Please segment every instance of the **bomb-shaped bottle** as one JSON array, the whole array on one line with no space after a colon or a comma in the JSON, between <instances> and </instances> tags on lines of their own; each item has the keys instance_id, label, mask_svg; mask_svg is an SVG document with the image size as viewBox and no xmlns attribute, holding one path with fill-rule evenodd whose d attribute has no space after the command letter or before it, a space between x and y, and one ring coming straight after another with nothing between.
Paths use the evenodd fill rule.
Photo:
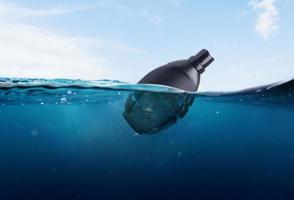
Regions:
<instances>
[{"instance_id":1,"label":"bomb-shaped bottle","mask_svg":"<svg viewBox=\"0 0 294 200\"><path fill-rule=\"evenodd\" d=\"M128 96L125 106L125 110L123 114L130 126L139 134L154 134L176 123L177 119L183 117L187 113L189 106L193 103L195 95L190 93L165 93L136 91ZM200 79L200 75L204 72L206 67L214 61L207 50L203 49L197 54L185 60L174 61L153 70L141 79L138 83L141 84L153 84L169 86L191 92L196 92L199 86Z\"/></svg>"},{"instance_id":2,"label":"bomb-shaped bottle","mask_svg":"<svg viewBox=\"0 0 294 200\"><path fill-rule=\"evenodd\" d=\"M206 67L215 60L212 58L207 50L204 49L194 56L191 56L189 59L185 60L174 61L155 69L142 78L138 83L145 84L156 84L169 86L192 92L197 91L199 84L200 79L200 75L204 72Z\"/></svg>"}]
</instances>

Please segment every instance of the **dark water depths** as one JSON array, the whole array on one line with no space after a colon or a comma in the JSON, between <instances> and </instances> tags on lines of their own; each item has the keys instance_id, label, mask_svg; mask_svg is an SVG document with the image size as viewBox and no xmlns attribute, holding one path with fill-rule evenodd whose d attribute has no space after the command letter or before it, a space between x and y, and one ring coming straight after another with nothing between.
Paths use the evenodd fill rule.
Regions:
<instances>
[{"instance_id":1,"label":"dark water depths","mask_svg":"<svg viewBox=\"0 0 294 200\"><path fill-rule=\"evenodd\" d=\"M171 88L143 85L130 85L119 82L107 81L92 81L51 80L7 79L2 78L0 82L0 200L23 199L33 200L70 199L94 200L101 199L190 199L263 200L276 199L289 200L294 198L294 81L261 87L234 93L210 93L190 94ZM136 91L149 92L156 94L184 96L191 95L196 98L184 117L179 117L176 123L156 134L149 134L138 135L128 124L123 115L127 98Z\"/></svg>"}]
</instances>

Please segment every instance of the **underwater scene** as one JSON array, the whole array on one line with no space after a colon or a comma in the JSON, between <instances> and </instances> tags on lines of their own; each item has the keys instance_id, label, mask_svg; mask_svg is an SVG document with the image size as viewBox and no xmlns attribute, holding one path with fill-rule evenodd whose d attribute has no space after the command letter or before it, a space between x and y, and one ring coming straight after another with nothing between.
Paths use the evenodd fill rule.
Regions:
<instances>
[{"instance_id":1,"label":"underwater scene","mask_svg":"<svg viewBox=\"0 0 294 200\"><path fill-rule=\"evenodd\" d=\"M0 200L68 200L127 199L211 200L289 200L294 198L294 80L253 88L236 92L206 92L190 93L174 88L156 85L132 84L107 80L92 81L57 79L53 80L41 79L20 79L0 78Z\"/></svg>"}]
</instances>

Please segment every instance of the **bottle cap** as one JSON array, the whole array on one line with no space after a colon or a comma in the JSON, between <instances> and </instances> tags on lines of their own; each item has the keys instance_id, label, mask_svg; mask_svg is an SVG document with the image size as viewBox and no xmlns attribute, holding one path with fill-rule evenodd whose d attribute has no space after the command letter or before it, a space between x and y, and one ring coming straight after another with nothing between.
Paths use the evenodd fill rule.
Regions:
<instances>
[{"instance_id":1,"label":"bottle cap","mask_svg":"<svg viewBox=\"0 0 294 200\"><path fill-rule=\"evenodd\" d=\"M201 51L194 56L191 56L188 60L190 63L200 74L204 72L206 67L214 61L214 58L210 56L210 54L206 49L202 49Z\"/></svg>"}]
</instances>

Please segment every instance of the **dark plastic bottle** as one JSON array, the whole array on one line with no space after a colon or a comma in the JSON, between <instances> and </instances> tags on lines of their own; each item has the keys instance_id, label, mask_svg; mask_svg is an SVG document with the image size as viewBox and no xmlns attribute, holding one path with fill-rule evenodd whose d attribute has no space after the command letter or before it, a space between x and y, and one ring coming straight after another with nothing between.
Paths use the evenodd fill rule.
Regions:
<instances>
[{"instance_id":1,"label":"dark plastic bottle","mask_svg":"<svg viewBox=\"0 0 294 200\"><path fill-rule=\"evenodd\" d=\"M154 134L170 126L176 122L178 118L182 118L188 111L189 106L193 104L194 98L194 94L184 93L169 93L147 92L138 91L129 95L125 105L125 110L123 114L130 126L139 134ZM149 73L138 82L141 84L157 84L169 86L181 89L183 90L195 92L198 88L200 79L200 74L204 72L206 67L214 60L210 55L208 51L203 49L197 55L193 56L186 60L181 60L172 62L155 69Z\"/></svg>"},{"instance_id":2,"label":"dark plastic bottle","mask_svg":"<svg viewBox=\"0 0 294 200\"><path fill-rule=\"evenodd\" d=\"M197 91L199 84L200 78L200 74L202 74L207 66L214 61L207 50L204 49L194 56L192 56L186 60L181 60L172 62L155 69L142 78L138 83L143 84L157 84L169 86L177 88L188 91Z\"/></svg>"}]
</instances>

